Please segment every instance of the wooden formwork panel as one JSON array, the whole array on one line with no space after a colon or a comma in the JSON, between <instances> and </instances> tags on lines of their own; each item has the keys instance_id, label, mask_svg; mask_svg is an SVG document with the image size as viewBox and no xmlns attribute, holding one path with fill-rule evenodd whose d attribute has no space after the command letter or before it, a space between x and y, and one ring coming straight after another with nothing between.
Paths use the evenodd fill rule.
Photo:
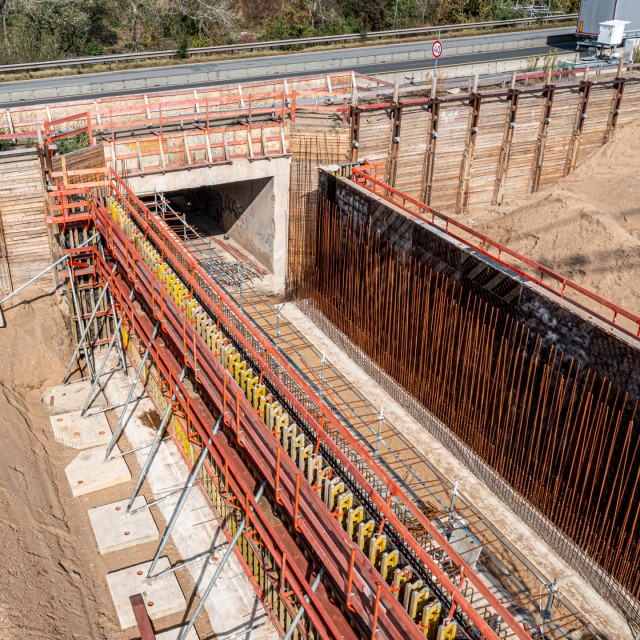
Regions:
<instances>
[{"instance_id":1,"label":"wooden formwork panel","mask_svg":"<svg viewBox=\"0 0 640 640\"><path fill-rule=\"evenodd\" d=\"M540 186L554 183L564 174L580 103L580 92L574 89L556 91L554 98L553 107L551 113L551 121L548 128L548 133L541 173Z\"/></svg>"},{"instance_id":2,"label":"wooden formwork panel","mask_svg":"<svg viewBox=\"0 0 640 640\"><path fill-rule=\"evenodd\" d=\"M618 126L630 123L635 120L640 119L640 82L627 82L625 86L620 113L618 117Z\"/></svg>"},{"instance_id":3,"label":"wooden formwork panel","mask_svg":"<svg viewBox=\"0 0 640 640\"><path fill-rule=\"evenodd\" d=\"M532 175L536 160L536 155L542 119L544 115L544 99L538 94L522 94L519 98L517 116L516 120L517 124L513 134L509 164L505 184L505 191L512 202L514 198L531 193Z\"/></svg>"},{"instance_id":4,"label":"wooden formwork panel","mask_svg":"<svg viewBox=\"0 0 640 640\"><path fill-rule=\"evenodd\" d=\"M426 152L431 130L431 112L424 106L411 106L403 108L395 187L415 198L421 199L424 185L424 166Z\"/></svg>"},{"instance_id":5,"label":"wooden formwork panel","mask_svg":"<svg viewBox=\"0 0 640 640\"><path fill-rule=\"evenodd\" d=\"M18 287L45 268L51 261L45 217L45 204L40 162L36 156L16 159L0 159L0 214L4 236L5 251L13 288Z\"/></svg>"},{"instance_id":6,"label":"wooden formwork panel","mask_svg":"<svg viewBox=\"0 0 640 640\"><path fill-rule=\"evenodd\" d=\"M385 111L376 111L374 112L365 112L361 115L358 154L357 156L359 160L367 160L371 163L386 163L388 158L389 149L391 134L391 125L389 114Z\"/></svg>"},{"instance_id":7,"label":"wooden formwork panel","mask_svg":"<svg viewBox=\"0 0 640 640\"><path fill-rule=\"evenodd\" d=\"M615 93L613 88L609 86L593 85L590 93L588 105L584 122L577 155L577 164L579 164L598 149L603 144L608 122Z\"/></svg>"},{"instance_id":8,"label":"wooden formwork panel","mask_svg":"<svg viewBox=\"0 0 640 640\"><path fill-rule=\"evenodd\" d=\"M461 166L467 138L471 110L467 103L442 104L440 112L433 181L432 197L430 205L444 213L450 214L455 212L457 196L459 187Z\"/></svg>"},{"instance_id":9,"label":"wooden formwork panel","mask_svg":"<svg viewBox=\"0 0 640 640\"><path fill-rule=\"evenodd\" d=\"M469 185L470 190L469 201L469 207L491 205L496 185L496 180L501 153L509 111L509 103L505 98L482 101L479 113L478 129L471 163Z\"/></svg>"}]
</instances>

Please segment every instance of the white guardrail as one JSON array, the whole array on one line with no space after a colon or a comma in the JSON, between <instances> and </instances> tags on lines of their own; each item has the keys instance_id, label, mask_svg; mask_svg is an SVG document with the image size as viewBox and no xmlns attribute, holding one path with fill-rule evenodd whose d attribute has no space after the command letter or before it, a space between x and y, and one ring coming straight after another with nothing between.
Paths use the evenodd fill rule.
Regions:
<instances>
[{"instance_id":1,"label":"white guardrail","mask_svg":"<svg viewBox=\"0 0 640 640\"><path fill-rule=\"evenodd\" d=\"M321 36L297 39L244 43L187 49L185 53L189 56L202 54L227 53L265 49L272 49L336 42L363 40L444 33L472 29L487 29L512 26L554 23L578 18L576 13L536 18L521 18L508 20L458 24L371 32ZM169 50L116 54L38 62L21 63L10 65L0 65L0 72L24 71L59 67L150 59L154 58L173 57L178 53L176 49Z\"/></svg>"}]
</instances>

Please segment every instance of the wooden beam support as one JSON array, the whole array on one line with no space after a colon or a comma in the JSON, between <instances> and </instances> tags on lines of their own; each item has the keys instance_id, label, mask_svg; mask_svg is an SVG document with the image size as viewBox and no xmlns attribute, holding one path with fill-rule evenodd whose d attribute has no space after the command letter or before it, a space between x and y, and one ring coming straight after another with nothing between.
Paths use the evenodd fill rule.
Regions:
<instances>
[{"instance_id":1,"label":"wooden beam support","mask_svg":"<svg viewBox=\"0 0 640 640\"><path fill-rule=\"evenodd\" d=\"M508 93L507 98L509 106L506 119L503 138L498 163L497 172L492 204L497 205L501 204L503 200L510 159L513 137L517 122L517 112L520 92L514 88L515 82L512 86Z\"/></svg>"},{"instance_id":2,"label":"wooden beam support","mask_svg":"<svg viewBox=\"0 0 640 640\"><path fill-rule=\"evenodd\" d=\"M481 102L483 98L475 91L469 95L469 102L470 110L465 147L461 163L457 197L456 200L455 213L458 214L468 211L470 194L470 179L476 140L478 131Z\"/></svg>"},{"instance_id":3,"label":"wooden beam support","mask_svg":"<svg viewBox=\"0 0 640 640\"><path fill-rule=\"evenodd\" d=\"M580 98L572 135L568 151L563 175L566 176L575 169L584 123L587 117L587 113L592 83L586 79L582 81L579 90L580 94ZM585 78L587 74L585 70Z\"/></svg>"},{"instance_id":4,"label":"wooden beam support","mask_svg":"<svg viewBox=\"0 0 640 640\"><path fill-rule=\"evenodd\" d=\"M428 137L423 165L422 190L422 194L421 201L430 206L432 194L434 170L438 135L438 127L440 111L440 102L434 97L427 107L431 115Z\"/></svg>"},{"instance_id":5,"label":"wooden beam support","mask_svg":"<svg viewBox=\"0 0 640 640\"><path fill-rule=\"evenodd\" d=\"M530 185L530 192L533 193L539 191L542 169L544 161L546 144L553 106L555 90L555 86L548 83L543 92L543 105L537 140Z\"/></svg>"},{"instance_id":6,"label":"wooden beam support","mask_svg":"<svg viewBox=\"0 0 640 640\"><path fill-rule=\"evenodd\" d=\"M397 103L391 110L391 129L387 165L387 182L392 186L396 187L396 182L401 130L401 125L403 106Z\"/></svg>"},{"instance_id":7,"label":"wooden beam support","mask_svg":"<svg viewBox=\"0 0 640 640\"><path fill-rule=\"evenodd\" d=\"M609 142L617 125L618 117L621 111L621 107L624 94L624 90L626 85L626 79L618 76L613 83L613 94L612 103L605 132L603 139L603 144Z\"/></svg>"}]
</instances>

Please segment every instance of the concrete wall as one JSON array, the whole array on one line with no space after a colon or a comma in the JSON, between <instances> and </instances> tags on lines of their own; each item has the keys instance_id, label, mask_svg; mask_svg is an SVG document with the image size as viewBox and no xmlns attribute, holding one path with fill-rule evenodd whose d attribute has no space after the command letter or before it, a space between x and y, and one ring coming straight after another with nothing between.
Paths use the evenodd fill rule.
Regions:
<instances>
[{"instance_id":1,"label":"concrete wall","mask_svg":"<svg viewBox=\"0 0 640 640\"><path fill-rule=\"evenodd\" d=\"M128 181L132 189L139 195L149 194L156 191L167 193L212 186L222 197L223 205L225 197L237 204L228 206L221 220L229 235L272 272L272 290L278 294L284 291L287 266L289 206L290 157L281 157L268 160L250 161L246 159L235 160L228 164L194 168L160 174L129 177Z\"/></svg>"}]
</instances>

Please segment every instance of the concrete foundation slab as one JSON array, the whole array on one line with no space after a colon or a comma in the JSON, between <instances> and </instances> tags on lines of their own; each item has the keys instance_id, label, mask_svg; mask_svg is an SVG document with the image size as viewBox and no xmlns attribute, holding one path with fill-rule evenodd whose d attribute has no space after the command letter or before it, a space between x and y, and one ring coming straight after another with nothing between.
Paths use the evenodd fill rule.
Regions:
<instances>
[{"instance_id":1,"label":"concrete foundation slab","mask_svg":"<svg viewBox=\"0 0 640 640\"><path fill-rule=\"evenodd\" d=\"M152 515L148 509L127 515L126 508L129 499L119 501L88 510L89 517L100 554L103 554L124 549L156 540L159 536L158 530ZM142 496L138 496L132 505L134 510L146 504L146 499Z\"/></svg>"},{"instance_id":2,"label":"concrete foundation slab","mask_svg":"<svg viewBox=\"0 0 640 640\"><path fill-rule=\"evenodd\" d=\"M175 575L171 573L156 579L147 585L144 581L151 561L107 574L107 581L118 617L121 628L126 629L136 625L134 614L129 599L131 595L142 594L148 614L151 620L157 620L163 617L182 612L186 609L186 601ZM170 567L167 557L161 557L157 565L158 573Z\"/></svg>"},{"instance_id":3,"label":"concrete foundation slab","mask_svg":"<svg viewBox=\"0 0 640 640\"><path fill-rule=\"evenodd\" d=\"M156 640L177 640L179 634L184 627L178 627L156 634ZM189 633L186 637L186 640L199 640L199 636L193 627Z\"/></svg>"},{"instance_id":4,"label":"concrete foundation slab","mask_svg":"<svg viewBox=\"0 0 640 640\"><path fill-rule=\"evenodd\" d=\"M76 382L66 385L62 385L43 389L41 396L42 401L52 415L81 410L88 395L91 385L91 381L87 380ZM89 410L107 406L102 393L98 393Z\"/></svg>"},{"instance_id":5,"label":"concrete foundation slab","mask_svg":"<svg viewBox=\"0 0 640 640\"><path fill-rule=\"evenodd\" d=\"M126 482L131 481L131 475L127 465L123 458L116 458L104 463L105 447L96 447L80 452L68 466L65 470L74 498L83 495ZM115 446L113 454L119 453L119 449Z\"/></svg>"},{"instance_id":6,"label":"concrete foundation slab","mask_svg":"<svg viewBox=\"0 0 640 640\"><path fill-rule=\"evenodd\" d=\"M51 416L50 421L56 441L68 447L79 449L85 449L102 446L106 447L111 438L112 434L108 421L104 413L97 414L82 418L79 410Z\"/></svg>"}]
</instances>

